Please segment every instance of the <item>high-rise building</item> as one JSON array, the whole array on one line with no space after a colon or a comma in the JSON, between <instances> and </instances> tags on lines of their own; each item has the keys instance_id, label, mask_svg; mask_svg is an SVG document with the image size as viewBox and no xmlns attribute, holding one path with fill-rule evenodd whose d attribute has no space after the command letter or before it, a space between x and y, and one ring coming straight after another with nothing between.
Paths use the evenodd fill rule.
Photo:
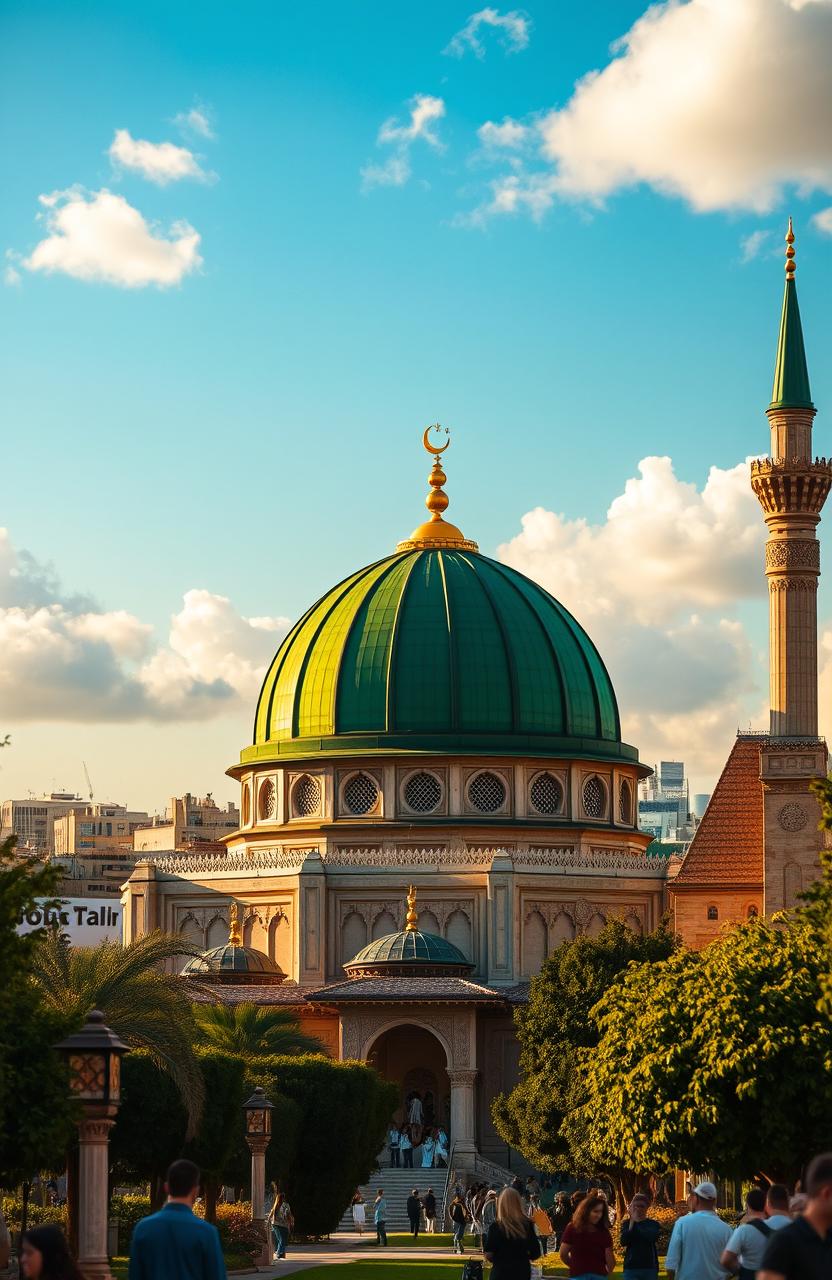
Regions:
<instances>
[{"instance_id":1,"label":"high-rise building","mask_svg":"<svg viewBox=\"0 0 832 1280\"><path fill-rule=\"evenodd\" d=\"M6 838L13 833L16 837L19 849L27 848L37 851L51 851L54 844L54 824L56 819L66 814L75 805L81 803L81 798L73 793L54 792L48 795L17 800L12 799L3 801L0 805L0 838Z\"/></svg>"},{"instance_id":2,"label":"high-rise building","mask_svg":"<svg viewBox=\"0 0 832 1280\"><path fill-rule=\"evenodd\" d=\"M652 776L644 781L639 788L639 827L661 841L684 842L689 840L693 832L691 815L689 811L689 786L682 761L661 761L654 769Z\"/></svg>"}]
</instances>

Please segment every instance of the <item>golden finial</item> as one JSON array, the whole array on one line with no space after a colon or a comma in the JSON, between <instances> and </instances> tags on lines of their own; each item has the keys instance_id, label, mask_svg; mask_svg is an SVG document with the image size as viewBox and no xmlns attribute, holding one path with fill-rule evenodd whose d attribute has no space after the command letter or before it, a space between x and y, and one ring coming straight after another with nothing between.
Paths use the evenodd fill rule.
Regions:
<instances>
[{"instance_id":1,"label":"golden finial","mask_svg":"<svg viewBox=\"0 0 832 1280\"><path fill-rule=\"evenodd\" d=\"M418 914L415 908L416 896L416 888L412 884L408 886L407 899L407 903L408 909L406 917L406 932L416 932L418 929Z\"/></svg>"},{"instance_id":2,"label":"golden finial","mask_svg":"<svg viewBox=\"0 0 832 1280\"><path fill-rule=\"evenodd\" d=\"M442 486L448 481L438 458L450 445L450 430L437 423L426 428L423 434L423 446L435 458L428 480L432 490L424 501L430 513L430 520L417 528L410 537L397 545L397 551L403 551L427 548L445 548L478 551L477 543L466 539L457 527L444 520L443 515L449 504L449 499ZM449 438L440 446L430 444L429 437L430 431L443 432Z\"/></svg>"},{"instance_id":3,"label":"golden finial","mask_svg":"<svg viewBox=\"0 0 832 1280\"><path fill-rule=\"evenodd\" d=\"M793 228L792 219L790 215L788 222L788 228L785 240L787 245L786 254L786 263L785 268L787 281L793 279L796 267L795 260L795 251L793 247L795 239Z\"/></svg>"},{"instance_id":4,"label":"golden finial","mask_svg":"<svg viewBox=\"0 0 832 1280\"><path fill-rule=\"evenodd\" d=\"M233 946L242 946L242 936L240 928L238 909L236 902L232 902L230 909L229 936L228 945Z\"/></svg>"}]
</instances>

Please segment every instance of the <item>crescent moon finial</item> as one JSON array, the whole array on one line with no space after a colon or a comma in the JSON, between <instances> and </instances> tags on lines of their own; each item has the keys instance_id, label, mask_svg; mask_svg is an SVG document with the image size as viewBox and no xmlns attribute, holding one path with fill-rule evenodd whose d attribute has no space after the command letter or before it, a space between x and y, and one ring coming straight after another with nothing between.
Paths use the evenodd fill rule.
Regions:
<instances>
[{"instance_id":1,"label":"crescent moon finial","mask_svg":"<svg viewBox=\"0 0 832 1280\"><path fill-rule=\"evenodd\" d=\"M423 444L425 449L430 453L437 456L444 452L449 447L450 441L450 429L444 428L439 424L435 423L426 428L423 435ZM440 432L444 431L448 438L446 442L443 446L439 447L431 445L428 438L429 434L433 430Z\"/></svg>"}]
</instances>

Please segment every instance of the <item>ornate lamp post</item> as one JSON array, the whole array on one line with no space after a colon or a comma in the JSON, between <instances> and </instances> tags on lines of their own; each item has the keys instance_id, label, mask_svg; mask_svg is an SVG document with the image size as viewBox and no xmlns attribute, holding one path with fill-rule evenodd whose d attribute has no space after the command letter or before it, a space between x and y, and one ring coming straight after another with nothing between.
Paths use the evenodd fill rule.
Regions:
<instances>
[{"instance_id":1,"label":"ornate lamp post","mask_svg":"<svg viewBox=\"0 0 832 1280\"><path fill-rule=\"evenodd\" d=\"M261 1237L261 1253L259 1265L269 1265L271 1256L265 1222L265 1154L271 1139L272 1116L273 1104L268 1100L262 1087L257 1086L252 1096L243 1104L246 1141L251 1153L251 1220L259 1225Z\"/></svg>"},{"instance_id":2,"label":"ornate lamp post","mask_svg":"<svg viewBox=\"0 0 832 1280\"><path fill-rule=\"evenodd\" d=\"M70 1073L70 1094L81 1102L82 1111L79 1123L78 1265L86 1280L112 1280L108 1256L108 1151L109 1133L120 1103L120 1076L121 1058L129 1049L104 1023L104 1015L96 1010L90 1012L82 1029L56 1046L68 1062Z\"/></svg>"}]
</instances>

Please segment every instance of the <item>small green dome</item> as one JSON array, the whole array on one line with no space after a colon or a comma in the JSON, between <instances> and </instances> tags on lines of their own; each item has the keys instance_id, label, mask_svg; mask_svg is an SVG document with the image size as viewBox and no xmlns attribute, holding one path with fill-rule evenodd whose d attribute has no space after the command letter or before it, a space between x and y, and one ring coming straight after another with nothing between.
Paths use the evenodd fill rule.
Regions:
<instances>
[{"instance_id":1,"label":"small green dome","mask_svg":"<svg viewBox=\"0 0 832 1280\"><path fill-rule=\"evenodd\" d=\"M225 980L237 982L277 983L283 981L285 974L269 956L255 948L228 943L204 952L188 961L181 972L181 977L194 977L209 981L220 981Z\"/></svg>"},{"instance_id":2,"label":"small green dome","mask_svg":"<svg viewBox=\"0 0 832 1280\"><path fill-rule=\"evenodd\" d=\"M471 550L418 548L401 551L361 570L334 587L303 616L283 642L265 678L257 706L253 745L241 753L242 763L324 754L432 752L454 754L580 755L637 761L637 750L621 743L619 714L612 683L597 650L582 627L549 593L514 569Z\"/></svg>"},{"instance_id":3,"label":"small green dome","mask_svg":"<svg viewBox=\"0 0 832 1280\"><path fill-rule=\"evenodd\" d=\"M369 971L398 975L428 973L432 975L453 973L459 975L469 974L473 966L455 945L438 935L422 933L416 929L406 929L373 941L365 947L351 960L342 966L350 977L363 976Z\"/></svg>"}]
</instances>

